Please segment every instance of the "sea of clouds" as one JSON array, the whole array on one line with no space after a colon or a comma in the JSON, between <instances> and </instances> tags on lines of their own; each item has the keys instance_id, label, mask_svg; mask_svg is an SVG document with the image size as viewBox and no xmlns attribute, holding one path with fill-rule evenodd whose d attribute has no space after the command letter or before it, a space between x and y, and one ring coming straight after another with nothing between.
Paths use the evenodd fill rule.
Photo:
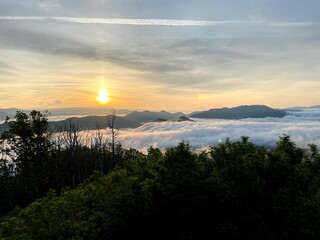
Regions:
<instances>
[{"instance_id":1,"label":"sea of clouds","mask_svg":"<svg viewBox=\"0 0 320 240\"><path fill-rule=\"evenodd\" d=\"M158 147L162 149L173 146L182 141L188 141L193 148L198 149L205 149L211 146L214 146L224 142L228 138L233 141L238 141L243 136L248 136L251 142L257 145L269 147L273 147L282 135L289 135L299 148L307 148L310 143L317 144L320 148L320 108L298 108L293 110L287 111L287 115L283 118L250 118L239 120L201 119L192 118L193 122L188 121L182 122L153 122L147 123L136 129L120 129L117 137L117 141L121 142L125 148L135 148L145 152L151 146ZM94 131L83 131L82 139L86 144L90 144L98 132ZM65 119L67 116L59 116L49 120L54 121ZM107 130L101 131L105 139L110 138Z\"/></svg>"},{"instance_id":2,"label":"sea of clouds","mask_svg":"<svg viewBox=\"0 0 320 240\"><path fill-rule=\"evenodd\" d=\"M216 145L223 142L228 138L233 141L237 141L243 136L248 136L253 143L269 147L275 146L280 136L289 135L294 142L301 148L307 148L308 144L312 143L320 146L320 109L309 109L302 109L290 110L284 118L267 118L255 119L251 118L239 120L198 119L193 119L195 122L153 122L147 123L140 127L135 129L120 130L118 138L126 148L130 147L145 150L151 146L162 148L170 147L175 145L183 140L188 141L193 148L205 148Z\"/></svg>"}]
</instances>

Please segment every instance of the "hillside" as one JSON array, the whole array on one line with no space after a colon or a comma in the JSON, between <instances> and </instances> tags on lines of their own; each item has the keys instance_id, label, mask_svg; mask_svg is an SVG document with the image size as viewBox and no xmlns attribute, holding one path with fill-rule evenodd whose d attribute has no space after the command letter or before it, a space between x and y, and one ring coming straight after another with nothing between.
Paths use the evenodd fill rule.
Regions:
<instances>
[{"instance_id":1,"label":"hillside","mask_svg":"<svg viewBox=\"0 0 320 240\"><path fill-rule=\"evenodd\" d=\"M77 117L69 118L64 120L53 122L49 122L49 126L51 130L55 131L59 131L63 130L70 125L70 123L77 127L80 130L94 130L100 128L107 128L107 117L105 116L86 116L88 117L75 118ZM116 116L115 121L115 128L119 129L128 128L136 128L140 126L141 126L141 124L137 122L135 122L120 116ZM1 135L4 131L8 131L9 129L8 123L2 123L4 124L0 124L0 133Z\"/></svg>"},{"instance_id":2,"label":"hillside","mask_svg":"<svg viewBox=\"0 0 320 240\"><path fill-rule=\"evenodd\" d=\"M126 115L125 118L135 122L145 123L146 122L150 122L159 119L167 119L169 120L180 117L181 116L185 114L180 112L174 113L172 113L165 111L156 112L146 111L141 112L135 111L131 113Z\"/></svg>"},{"instance_id":3,"label":"hillside","mask_svg":"<svg viewBox=\"0 0 320 240\"><path fill-rule=\"evenodd\" d=\"M263 105L243 105L245 106L241 106L230 108L224 108L212 109L195 114L191 115L192 118L206 118L227 119L233 119L254 118L277 117L280 118L284 117L287 113L283 110L281 110L273 109L267 106Z\"/></svg>"},{"instance_id":4,"label":"hillside","mask_svg":"<svg viewBox=\"0 0 320 240\"><path fill-rule=\"evenodd\" d=\"M7 116L11 118L15 116L13 115L15 115L17 111L24 111L26 110L22 110L15 108L8 108L4 109L0 109L0 120L5 120Z\"/></svg>"},{"instance_id":5,"label":"hillside","mask_svg":"<svg viewBox=\"0 0 320 240\"><path fill-rule=\"evenodd\" d=\"M151 122L183 122L188 121L195 122L189 118L185 116L181 116L170 120L162 118L159 118Z\"/></svg>"},{"instance_id":6,"label":"hillside","mask_svg":"<svg viewBox=\"0 0 320 240\"><path fill-rule=\"evenodd\" d=\"M61 130L71 122L72 124L76 124L79 128L81 130L94 130L100 128L107 128L107 117L105 116L86 116L88 117L76 118L70 118L65 120L54 122L50 122L51 127L55 130ZM135 128L140 126L141 124L138 123L130 120L124 117L118 116L116 116L115 121L115 128L121 129L122 128Z\"/></svg>"},{"instance_id":7,"label":"hillside","mask_svg":"<svg viewBox=\"0 0 320 240\"><path fill-rule=\"evenodd\" d=\"M184 121L195 122L189 118L185 116L181 116L179 117L178 117L174 119L173 119L169 121L178 122L186 122Z\"/></svg>"},{"instance_id":8,"label":"hillside","mask_svg":"<svg viewBox=\"0 0 320 240\"><path fill-rule=\"evenodd\" d=\"M255 239L271 240L278 239L292 240L301 239L320 239L319 187L320 153L315 147L309 152L295 147L295 143L285 136L279 140L275 149L260 148L254 145L244 136L240 142L228 141L210 149L207 154L193 152L188 144L183 142L162 152L156 148L150 147L147 155L133 149L122 149L116 154L117 160L123 162L104 174L96 172L73 189L67 188L58 194L49 187L46 195L23 208L19 208L0 219L0 239L12 240L23 239L73 239L110 240L131 239L148 240L221 239L232 240ZM95 163L95 149L83 148L82 155L78 155L77 164L86 159L83 154L88 152L89 160L84 163ZM9 204L7 199L10 187L4 183L0 200L4 203ZM70 157L61 160L60 170L70 171ZM17 187L23 188L24 176L18 172L14 177L18 182ZM51 164L47 174L55 173L55 165ZM57 163L56 155L49 154L47 160L53 155L52 163ZM0 176L0 180L9 181ZM13 193L19 194L20 190Z\"/></svg>"},{"instance_id":9,"label":"hillside","mask_svg":"<svg viewBox=\"0 0 320 240\"><path fill-rule=\"evenodd\" d=\"M5 120L8 115L10 118L10 115L5 112L0 111L0 120Z\"/></svg>"}]
</instances>

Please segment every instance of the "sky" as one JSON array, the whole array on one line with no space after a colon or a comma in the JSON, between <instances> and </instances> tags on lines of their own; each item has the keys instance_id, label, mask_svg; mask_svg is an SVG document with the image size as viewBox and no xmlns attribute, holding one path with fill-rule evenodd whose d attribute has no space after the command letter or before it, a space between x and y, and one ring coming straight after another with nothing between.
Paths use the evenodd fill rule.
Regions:
<instances>
[{"instance_id":1,"label":"sky","mask_svg":"<svg viewBox=\"0 0 320 240\"><path fill-rule=\"evenodd\" d=\"M320 1L316 0L200 0L196 1L186 0L13 0L0 0L0 108L47 109L69 107L95 107L102 106L97 99L101 88L105 88L109 96L109 102L104 106L116 109L138 109L180 111L188 112L207 109L252 104L264 104L275 108L320 105Z\"/></svg>"}]
</instances>

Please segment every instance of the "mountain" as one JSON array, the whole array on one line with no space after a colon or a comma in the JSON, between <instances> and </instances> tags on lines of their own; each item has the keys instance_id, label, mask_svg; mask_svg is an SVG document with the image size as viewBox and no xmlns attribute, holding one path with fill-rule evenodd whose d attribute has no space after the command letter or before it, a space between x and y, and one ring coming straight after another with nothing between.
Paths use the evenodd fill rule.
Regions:
<instances>
[{"instance_id":1,"label":"mountain","mask_svg":"<svg viewBox=\"0 0 320 240\"><path fill-rule=\"evenodd\" d=\"M286 109L281 109L287 112L301 112L305 111L305 109L297 108L284 108Z\"/></svg>"},{"instance_id":2,"label":"mountain","mask_svg":"<svg viewBox=\"0 0 320 240\"><path fill-rule=\"evenodd\" d=\"M185 114L180 112L175 113L171 113L166 111L161 110L163 111L157 112L145 111L141 112L135 111L126 115L125 118L135 122L139 122L142 123L154 121L158 119L173 119L181 116Z\"/></svg>"},{"instance_id":3,"label":"mountain","mask_svg":"<svg viewBox=\"0 0 320 240\"><path fill-rule=\"evenodd\" d=\"M320 109L320 105L315 105L311 106L297 106L289 107L282 110L291 111L301 110L308 109Z\"/></svg>"},{"instance_id":4,"label":"mountain","mask_svg":"<svg viewBox=\"0 0 320 240\"><path fill-rule=\"evenodd\" d=\"M70 122L77 125L77 127L78 125L80 130L94 130L100 128L107 128L107 117L105 116L86 116L88 117L76 118L70 118L65 120L54 122L50 122L50 126L51 126L53 130L62 130L67 126L68 126ZM137 122L132 121L124 117L116 116L115 119L115 128L121 129L122 128L135 128L141 126L141 124Z\"/></svg>"},{"instance_id":5,"label":"mountain","mask_svg":"<svg viewBox=\"0 0 320 240\"><path fill-rule=\"evenodd\" d=\"M293 108L304 109L320 109L320 105L315 105L311 106L307 106L299 107L295 107Z\"/></svg>"},{"instance_id":6,"label":"mountain","mask_svg":"<svg viewBox=\"0 0 320 240\"><path fill-rule=\"evenodd\" d=\"M180 122L189 121L194 122L194 120L192 120L189 118L185 116L181 116L170 120L162 118L158 118L158 119L151 121L154 122Z\"/></svg>"},{"instance_id":7,"label":"mountain","mask_svg":"<svg viewBox=\"0 0 320 240\"><path fill-rule=\"evenodd\" d=\"M11 117L13 116L8 114L8 113L0 111L0 120L5 120L7 116L10 117Z\"/></svg>"},{"instance_id":8,"label":"mountain","mask_svg":"<svg viewBox=\"0 0 320 240\"><path fill-rule=\"evenodd\" d=\"M320 105L313 105L315 106L311 106L308 108L320 108Z\"/></svg>"},{"instance_id":9,"label":"mountain","mask_svg":"<svg viewBox=\"0 0 320 240\"><path fill-rule=\"evenodd\" d=\"M183 122L187 121L194 122L194 120L192 120L189 118L185 116L181 116L179 117L171 120L169 121L178 122Z\"/></svg>"},{"instance_id":10,"label":"mountain","mask_svg":"<svg viewBox=\"0 0 320 240\"><path fill-rule=\"evenodd\" d=\"M191 116L202 112L203 111L195 111L190 113L186 116Z\"/></svg>"},{"instance_id":11,"label":"mountain","mask_svg":"<svg viewBox=\"0 0 320 240\"><path fill-rule=\"evenodd\" d=\"M16 108L8 108L6 109L0 109L0 120L5 120L8 115L9 118L13 118L15 115L17 111L29 112L25 110L21 110Z\"/></svg>"},{"instance_id":12,"label":"mountain","mask_svg":"<svg viewBox=\"0 0 320 240\"><path fill-rule=\"evenodd\" d=\"M70 122L76 126L78 126L80 131L81 130L95 130L99 128L107 128L107 117L105 116L89 116L85 117L77 118L75 117L66 119L61 121L49 122L50 129L54 131L58 131L63 130L67 127L69 126ZM128 128L136 128L140 126L141 126L141 124L137 122L135 122L120 116L116 116L115 119L115 128L119 129ZM9 130L8 123L2 123L4 124L0 124L0 134L4 132Z\"/></svg>"},{"instance_id":13,"label":"mountain","mask_svg":"<svg viewBox=\"0 0 320 240\"><path fill-rule=\"evenodd\" d=\"M65 116L78 115L96 115L112 113L113 110L111 109L106 108L102 107L75 107L73 108L62 108L48 109L50 115L55 116L62 116L67 115ZM0 109L0 120L5 120L7 115L8 116L12 119L15 115L17 111L21 111L27 113L31 112L29 111L31 110L23 110L16 108L9 108L5 109ZM115 111L117 115L118 114L127 114L132 112L132 111L125 109L120 109ZM42 111L44 110L39 110Z\"/></svg>"},{"instance_id":14,"label":"mountain","mask_svg":"<svg viewBox=\"0 0 320 240\"><path fill-rule=\"evenodd\" d=\"M233 119L254 118L277 117L280 118L284 117L287 113L283 110L281 110L273 109L267 106L263 105L242 105L244 106L240 106L231 108L226 108L212 109L195 114L190 117L195 118L206 118L227 119Z\"/></svg>"},{"instance_id":15,"label":"mountain","mask_svg":"<svg viewBox=\"0 0 320 240\"><path fill-rule=\"evenodd\" d=\"M168 119L160 118L158 118L152 121L153 122L164 122L168 121Z\"/></svg>"}]
</instances>

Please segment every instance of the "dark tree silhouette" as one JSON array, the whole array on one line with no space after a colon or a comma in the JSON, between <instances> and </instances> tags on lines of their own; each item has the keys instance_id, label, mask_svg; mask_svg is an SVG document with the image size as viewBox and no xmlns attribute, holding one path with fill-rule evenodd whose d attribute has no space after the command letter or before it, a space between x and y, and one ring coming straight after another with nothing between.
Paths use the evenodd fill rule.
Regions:
<instances>
[{"instance_id":1,"label":"dark tree silhouette","mask_svg":"<svg viewBox=\"0 0 320 240\"><path fill-rule=\"evenodd\" d=\"M116 140L118 136L119 131L118 130L116 127L116 115L114 110L112 113L112 114L107 115L107 128L108 128L111 139L111 144L112 160L113 164L117 164L115 162L115 156L116 144Z\"/></svg>"}]
</instances>

